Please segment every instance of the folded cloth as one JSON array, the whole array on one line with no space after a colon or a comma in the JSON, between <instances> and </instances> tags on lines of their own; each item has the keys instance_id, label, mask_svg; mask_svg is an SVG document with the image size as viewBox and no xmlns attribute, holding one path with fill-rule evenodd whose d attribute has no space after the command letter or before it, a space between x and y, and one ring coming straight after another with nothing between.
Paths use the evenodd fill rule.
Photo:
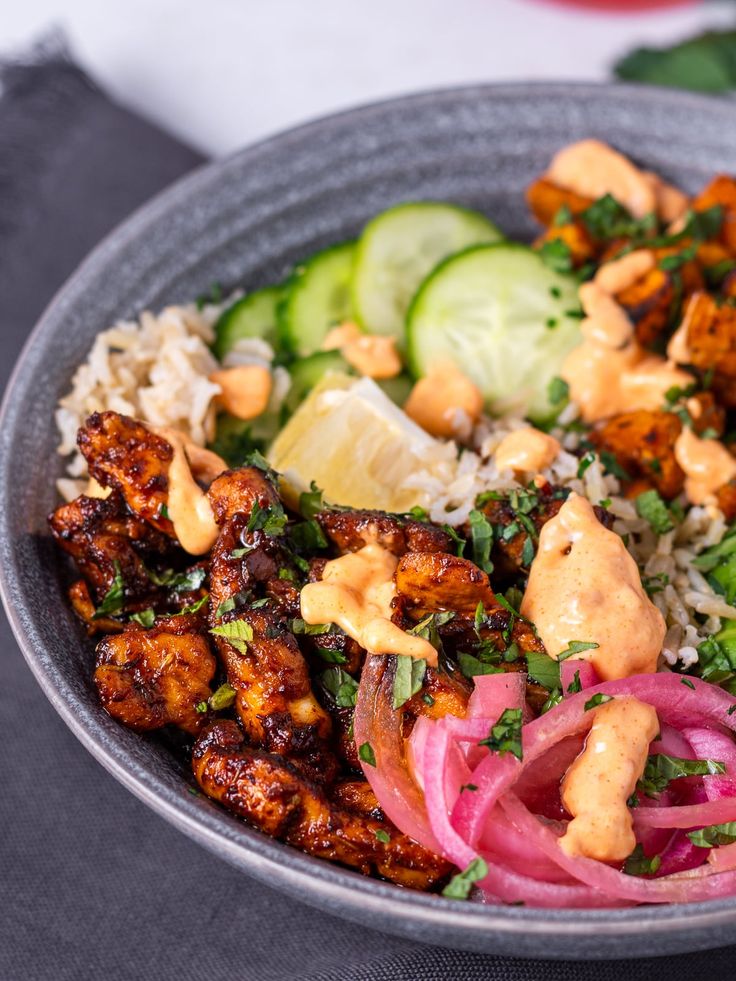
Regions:
<instances>
[{"instance_id":1,"label":"folded cloth","mask_svg":"<svg viewBox=\"0 0 736 981\"><path fill-rule=\"evenodd\" d=\"M733 977L734 949L656 960L605 964L545 963L484 956L424 946L335 919L256 883L198 847L131 796L88 755L55 714L28 672L4 619L0 627L0 713L4 758L0 821L0 981L141 981L247 980L252 981L420 981L480 979L572 981L579 979L646 981ZM56 44L28 63L0 67L3 95L0 99L0 367L3 382L31 326L52 293L100 236L154 192L201 161L198 154L108 100Z\"/></svg>"}]
</instances>

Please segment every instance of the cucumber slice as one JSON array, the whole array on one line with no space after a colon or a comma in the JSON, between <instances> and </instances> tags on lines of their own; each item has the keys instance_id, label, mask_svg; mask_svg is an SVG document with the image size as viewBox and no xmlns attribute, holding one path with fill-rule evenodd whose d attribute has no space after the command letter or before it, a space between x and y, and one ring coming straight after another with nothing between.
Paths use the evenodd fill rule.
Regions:
<instances>
[{"instance_id":1,"label":"cucumber slice","mask_svg":"<svg viewBox=\"0 0 736 981\"><path fill-rule=\"evenodd\" d=\"M336 351L317 352L292 364L289 369L291 377L291 385L285 402L287 410L291 413L296 409L311 391L328 372L337 372L343 374L351 374L352 370L340 353Z\"/></svg>"},{"instance_id":2,"label":"cucumber slice","mask_svg":"<svg viewBox=\"0 0 736 981\"><path fill-rule=\"evenodd\" d=\"M237 341L243 338L260 338L275 346L276 338L277 308L282 292L282 286L270 286L253 292L238 300L221 314L214 326L215 339L212 348L215 357L221 361Z\"/></svg>"},{"instance_id":3,"label":"cucumber slice","mask_svg":"<svg viewBox=\"0 0 736 981\"><path fill-rule=\"evenodd\" d=\"M552 412L546 390L551 379L558 375L567 353L581 341L579 319L565 314L579 308L576 279L551 270L534 251L522 245L501 243L489 246L476 246L446 260L424 281L407 314L408 357L410 369L417 377L426 374L431 365L451 361L479 387L491 412L521 411L532 419L543 420Z\"/></svg>"},{"instance_id":4,"label":"cucumber slice","mask_svg":"<svg viewBox=\"0 0 736 981\"><path fill-rule=\"evenodd\" d=\"M287 283L284 298L279 307L279 332L285 347L297 356L304 357L320 350L321 344L330 328L351 317L350 281L353 267L355 242L347 242L326 249L314 255L304 263L297 266Z\"/></svg>"},{"instance_id":5,"label":"cucumber slice","mask_svg":"<svg viewBox=\"0 0 736 981\"><path fill-rule=\"evenodd\" d=\"M358 241L352 285L353 304L356 318L367 332L403 337L405 314L412 298L423 280L442 259L471 245L498 241L504 237L497 227L481 214L461 207L439 202L419 202L398 205L381 213L368 223Z\"/></svg>"}]
</instances>

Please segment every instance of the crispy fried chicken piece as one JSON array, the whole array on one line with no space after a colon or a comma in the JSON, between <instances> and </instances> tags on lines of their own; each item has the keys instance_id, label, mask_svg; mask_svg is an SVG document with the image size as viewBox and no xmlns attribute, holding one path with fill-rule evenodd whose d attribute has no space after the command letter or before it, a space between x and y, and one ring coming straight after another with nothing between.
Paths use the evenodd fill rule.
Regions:
<instances>
[{"instance_id":1,"label":"crispy fried chicken piece","mask_svg":"<svg viewBox=\"0 0 736 981\"><path fill-rule=\"evenodd\" d=\"M468 560L448 553L410 552L400 558L395 574L396 589L404 610L408 613L410 608L412 619L418 620L430 613L445 611L473 615L480 602L486 610L498 606L487 574Z\"/></svg>"},{"instance_id":2,"label":"crispy fried chicken piece","mask_svg":"<svg viewBox=\"0 0 736 981\"><path fill-rule=\"evenodd\" d=\"M332 726L330 717L314 696L306 663L295 639L277 614L260 610L247 610L227 615L218 625L243 624L252 637L243 644L230 642L226 637L216 636L216 643L227 672L228 681L236 690L236 709L250 741L254 744L287 757L306 773L320 781L329 781L334 777L336 766L333 754L329 746Z\"/></svg>"},{"instance_id":3,"label":"crispy fried chicken piece","mask_svg":"<svg viewBox=\"0 0 736 981\"><path fill-rule=\"evenodd\" d=\"M329 539L335 544L341 553L357 551L367 545L377 543L398 556L410 551L425 552L448 552L452 546L450 536L443 530L435 526L378 511L362 510L340 511L325 510L316 514L316 519Z\"/></svg>"},{"instance_id":4,"label":"crispy fried chicken piece","mask_svg":"<svg viewBox=\"0 0 736 981\"><path fill-rule=\"evenodd\" d=\"M375 795L368 781L364 779L352 779L338 781L330 790L329 795L332 802L350 811L380 820L384 820L385 816Z\"/></svg>"},{"instance_id":5,"label":"crispy fried chicken piece","mask_svg":"<svg viewBox=\"0 0 736 981\"><path fill-rule=\"evenodd\" d=\"M153 593L153 584L146 571L145 561L159 561L165 558L171 547L171 541L127 509L121 495L116 492L105 499L82 496L67 504L62 505L49 515L48 520L54 538L64 550L74 558L80 571L91 585L98 601L108 592L115 578L117 562L125 584L126 597L133 600Z\"/></svg>"},{"instance_id":6,"label":"crispy fried chicken piece","mask_svg":"<svg viewBox=\"0 0 736 981\"><path fill-rule=\"evenodd\" d=\"M526 194L527 204L538 221L545 226L551 226L561 208L566 207L574 215L584 211L593 204L593 200L569 190L564 189L543 177L533 182L527 189Z\"/></svg>"},{"instance_id":7,"label":"crispy fried chicken piece","mask_svg":"<svg viewBox=\"0 0 736 981\"><path fill-rule=\"evenodd\" d=\"M634 326L637 341L644 346L650 346L663 334L669 325L676 294L674 280L665 270L655 267L637 281L617 294L615 298L627 313Z\"/></svg>"},{"instance_id":8,"label":"crispy fried chicken piece","mask_svg":"<svg viewBox=\"0 0 736 981\"><path fill-rule=\"evenodd\" d=\"M173 524L164 516L168 492L168 471L173 455L172 447L166 440L152 432L140 423L126 416L110 411L91 415L78 433L77 443L88 464L90 474L104 487L111 487L121 491L129 507L135 512L165 534L174 537Z\"/></svg>"},{"instance_id":9,"label":"crispy fried chicken piece","mask_svg":"<svg viewBox=\"0 0 736 981\"><path fill-rule=\"evenodd\" d=\"M289 565L279 538L260 530L248 530L251 513L256 504L263 510L279 505L277 493L263 472L254 467L224 473L214 481L208 492L216 519L222 527L211 555L210 581L211 585L210 622L212 628L236 630L239 623L251 639L215 635L216 644L230 683L236 690L236 708L250 740L268 750L283 754L316 779L328 781L335 775L336 761L329 745L332 727L330 717L314 696L305 659L283 616L274 611L248 609L255 590L262 586L272 595L281 569ZM222 605L230 600L236 604L234 609L221 613Z\"/></svg>"},{"instance_id":10,"label":"crispy fried chicken piece","mask_svg":"<svg viewBox=\"0 0 736 981\"><path fill-rule=\"evenodd\" d=\"M702 212L718 204L723 210L723 220L718 239L727 249L731 255L736 255L736 179L726 175L717 175L692 201L692 210Z\"/></svg>"},{"instance_id":11,"label":"crispy fried chicken piece","mask_svg":"<svg viewBox=\"0 0 736 981\"><path fill-rule=\"evenodd\" d=\"M191 734L197 734L205 719L205 714L197 711L196 706L208 699L211 693L210 684L215 673L216 661L205 638L196 629L199 622L195 615L186 615L160 618L150 630L129 626L121 633L103 638L97 646L97 664L93 677L103 706L112 717L138 731L146 731L172 724Z\"/></svg>"},{"instance_id":12,"label":"crispy fried chicken piece","mask_svg":"<svg viewBox=\"0 0 736 981\"><path fill-rule=\"evenodd\" d=\"M690 298L685 315L687 326L686 340L691 362L697 368L703 371L713 370L712 389L719 401L728 408L736 408L736 307L728 303L718 304L714 297L704 292L697 292ZM736 211L733 218L736 222Z\"/></svg>"},{"instance_id":13,"label":"crispy fried chicken piece","mask_svg":"<svg viewBox=\"0 0 736 981\"><path fill-rule=\"evenodd\" d=\"M675 413L664 411L639 410L614 416L589 434L590 440L598 451L606 451L612 453L632 480L624 483L624 489L640 493L648 487L654 488L665 498L672 499L682 491L684 484L684 473L675 459L674 446L683 424Z\"/></svg>"},{"instance_id":14,"label":"crispy fried chicken piece","mask_svg":"<svg viewBox=\"0 0 736 981\"><path fill-rule=\"evenodd\" d=\"M263 831L310 854L355 868L366 874L374 872L391 881L416 889L428 889L440 882L450 871L450 865L395 829L389 822L359 812L352 801L350 807L329 800L322 789L299 773L290 763L275 755L244 746L237 724L231 721L219 721L209 726L196 742L193 755L194 775L204 792ZM377 831L388 835L388 843L378 839Z\"/></svg>"}]
</instances>

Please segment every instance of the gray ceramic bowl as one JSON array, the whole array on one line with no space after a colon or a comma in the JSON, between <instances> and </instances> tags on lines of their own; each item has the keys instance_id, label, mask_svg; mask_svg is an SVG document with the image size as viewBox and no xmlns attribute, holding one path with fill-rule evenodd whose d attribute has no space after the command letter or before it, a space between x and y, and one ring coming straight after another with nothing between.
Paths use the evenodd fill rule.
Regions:
<instances>
[{"instance_id":1,"label":"gray ceramic bowl","mask_svg":"<svg viewBox=\"0 0 736 981\"><path fill-rule=\"evenodd\" d=\"M617 911L557 911L485 906L414 894L311 858L255 832L208 800L189 794L190 776L155 739L142 738L117 725L99 708L90 680L91 646L65 604L60 561L46 533L45 516L55 503L54 478L59 474L53 409L97 333L117 318L201 294L215 280L252 287L279 280L294 261L323 246L353 236L370 216L394 202L425 198L449 199L486 211L511 235L529 238L535 232L524 205L523 190L561 144L586 136L599 136L689 191L700 187L715 171L736 171L736 109L731 103L683 94L621 86L523 85L464 88L421 95L359 109L306 125L197 171L145 206L100 245L56 297L28 341L6 394L0 425L0 572L4 602L19 644L44 691L74 733L115 777L173 824L244 872L341 916L429 942L489 952L560 958L632 957L719 946L736 940L736 900Z\"/></svg>"}]
</instances>

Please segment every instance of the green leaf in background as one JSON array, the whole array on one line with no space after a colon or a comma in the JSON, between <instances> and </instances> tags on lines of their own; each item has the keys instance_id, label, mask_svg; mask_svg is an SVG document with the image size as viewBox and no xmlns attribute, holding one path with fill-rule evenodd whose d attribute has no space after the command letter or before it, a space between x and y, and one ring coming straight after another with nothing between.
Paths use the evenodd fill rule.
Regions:
<instances>
[{"instance_id":1,"label":"green leaf in background","mask_svg":"<svg viewBox=\"0 0 736 981\"><path fill-rule=\"evenodd\" d=\"M614 72L620 79L648 84L680 88L712 93L723 92L736 87L736 31L705 32L667 49L640 48L633 51L614 65Z\"/></svg>"}]
</instances>

